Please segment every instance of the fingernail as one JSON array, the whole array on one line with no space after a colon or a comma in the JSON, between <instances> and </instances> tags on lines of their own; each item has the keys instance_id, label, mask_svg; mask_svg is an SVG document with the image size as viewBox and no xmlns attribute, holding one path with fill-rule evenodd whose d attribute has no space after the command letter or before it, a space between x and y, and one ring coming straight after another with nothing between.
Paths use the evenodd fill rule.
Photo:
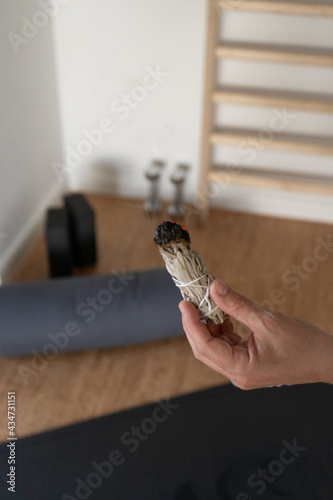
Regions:
<instances>
[{"instance_id":1,"label":"fingernail","mask_svg":"<svg viewBox=\"0 0 333 500\"><path fill-rule=\"evenodd\" d=\"M229 288L227 284L223 281L221 280L217 280L216 290L219 295L224 296L228 292Z\"/></svg>"}]
</instances>

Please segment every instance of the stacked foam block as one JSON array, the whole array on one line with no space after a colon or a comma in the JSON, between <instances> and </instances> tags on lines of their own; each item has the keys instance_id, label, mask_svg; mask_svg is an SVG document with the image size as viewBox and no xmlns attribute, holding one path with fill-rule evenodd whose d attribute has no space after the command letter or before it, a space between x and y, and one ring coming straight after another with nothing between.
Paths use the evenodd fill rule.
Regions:
<instances>
[{"instance_id":1,"label":"stacked foam block","mask_svg":"<svg viewBox=\"0 0 333 500\"><path fill-rule=\"evenodd\" d=\"M95 217L94 211L86 199L82 194L77 193L68 195L64 197L64 207L58 208L51 208L47 211L46 228L45 232L49 264L50 277L57 277L70 276L74 267L82 267L94 265L97 259L96 244Z\"/></svg>"}]
</instances>

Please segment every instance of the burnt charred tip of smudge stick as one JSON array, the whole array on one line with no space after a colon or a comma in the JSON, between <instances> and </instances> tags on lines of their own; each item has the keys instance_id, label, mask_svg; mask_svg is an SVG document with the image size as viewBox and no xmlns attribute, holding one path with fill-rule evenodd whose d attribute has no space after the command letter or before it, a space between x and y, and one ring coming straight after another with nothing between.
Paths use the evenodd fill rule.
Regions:
<instances>
[{"instance_id":1,"label":"burnt charred tip of smudge stick","mask_svg":"<svg viewBox=\"0 0 333 500\"><path fill-rule=\"evenodd\" d=\"M178 241L182 239L188 243L190 243L190 237L188 232L185 227L186 226L181 226L174 221L163 221L157 228L155 232L154 239L155 243L160 246L164 244L168 243L173 240Z\"/></svg>"}]
</instances>

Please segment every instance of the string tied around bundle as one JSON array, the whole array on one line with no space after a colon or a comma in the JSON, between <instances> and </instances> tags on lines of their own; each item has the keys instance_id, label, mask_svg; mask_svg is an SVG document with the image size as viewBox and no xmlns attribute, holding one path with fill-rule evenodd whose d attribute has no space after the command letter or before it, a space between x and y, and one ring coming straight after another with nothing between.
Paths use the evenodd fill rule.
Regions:
<instances>
[{"instance_id":1,"label":"string tied around bundle","mask_svg":"<svg viewBox=\"0 0 333 500\"><path fill-rule=\"evenodd\" d=\"M181 288L190 286L204 288L206 289L205 295L197 306L199 310L203 307L206 302L207 309L208 309L206 313L200 315L200 318L203 319L209 316L219 309L219 308L216 304L213 308L212 306L209 293L209 287L212 281L209 281L207 285L195 284L199 281L205 278L209 280L209 276L207 273L187 283L183 283L179 280L173 276L173 279L177 287ZM189 301L191 299L184 299Z\"/></svg>"}]
</instances>

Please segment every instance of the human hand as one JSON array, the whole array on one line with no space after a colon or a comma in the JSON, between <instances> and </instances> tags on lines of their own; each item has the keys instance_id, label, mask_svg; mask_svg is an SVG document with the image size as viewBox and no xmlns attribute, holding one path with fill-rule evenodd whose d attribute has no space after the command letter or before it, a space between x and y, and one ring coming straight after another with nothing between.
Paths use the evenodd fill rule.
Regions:
<instances>
[{"instance_id":1,"label":"human hand","mask_svg":"<svg viewBox=\"0 0 333 500\"><path fill-rule=\"evenodd\" d=\"M333 383L333 337L307 321L278 312L272 311L241 295L219 280L215 280L210 287L210 293L217 306L234 318L250 328L251 334L246 341L234 331L232 322L229 318L219 325L201 323L196 307L188 301L182 301L179 305L182 315L183 326L195 357L211 368L227 377L239 388L247 390L267 386L321 382Z\"/></svg>"}]
</instances>

